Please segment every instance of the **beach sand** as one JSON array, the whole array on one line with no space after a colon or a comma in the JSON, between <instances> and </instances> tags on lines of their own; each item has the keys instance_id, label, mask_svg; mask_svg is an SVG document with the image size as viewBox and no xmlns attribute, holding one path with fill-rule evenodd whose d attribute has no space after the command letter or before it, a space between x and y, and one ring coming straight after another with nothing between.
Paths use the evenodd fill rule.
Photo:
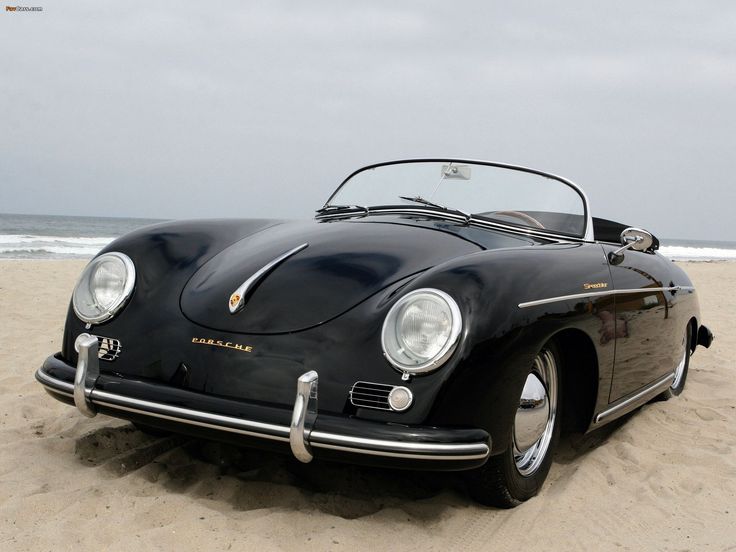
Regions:
<instances>
[{"instance_id":1,"label":"beach sand","mask_svg":"<svg viewBox=\"0 0 736 552\"><path fill-rule=\"evenodd\" d=\"M457 475L390 471L315 462L306 467L289 458L178 437L153 438L136 431L126 422L103 416L89 419L48 396L32 375L47 355L58 351L70 293L84 262L74 261L0 261L0 550L268 550L462 550L736 550L736 311L736 263L683 263L699 291L704 321L718 337L709 351L700 347L692 359L686 390L678 399L650 404L623 420L592 434L564 437L542 494L514 510L502 511L479 506L469 499Z\"/></svg>"}]
</instances>

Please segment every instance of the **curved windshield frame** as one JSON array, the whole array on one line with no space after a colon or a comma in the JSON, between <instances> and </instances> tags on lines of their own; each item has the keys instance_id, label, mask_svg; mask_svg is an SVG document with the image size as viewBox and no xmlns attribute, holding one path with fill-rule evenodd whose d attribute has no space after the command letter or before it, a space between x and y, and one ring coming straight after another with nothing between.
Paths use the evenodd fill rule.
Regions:
<instances>
[{"instance_id":1,"label":"curved windshield frame","mask_svg":"<svg viewBox=\"0 0 736 552\"><path fill-rule=\"evenodd\" d=\"M544 235L556 235L592 241L592 227L587 197L577 185L559 176L525 167L500 163L450 158L402 160L380 163L361 168L349 175L331 195L320 214L353 209L364 213L391 210L423 210L446 213L452 217Z\"/></svg>"}]
</instances>

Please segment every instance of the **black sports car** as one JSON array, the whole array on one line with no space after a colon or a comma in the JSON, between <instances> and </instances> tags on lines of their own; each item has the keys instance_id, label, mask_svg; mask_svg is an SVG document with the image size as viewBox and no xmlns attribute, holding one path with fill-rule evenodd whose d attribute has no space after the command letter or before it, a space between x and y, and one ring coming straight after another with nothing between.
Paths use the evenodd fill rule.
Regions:
<instances>
[{"instance_id":1,"label":"black sports car","mask_svg":"<svg viewBox=\"0 0 736 552\"><path fill-rule=\"evenodd\" d=\"M684 271L658 253L658 240L646 231L592 217L585 193L569 180L536 170L497 163L451 159L403 160L369 166L350 174L312 221L206 220L166 223L143 228L115 240L87 265L73 293L61 352L49 357L35 376L51 395L90 416L100 413L126 419L145 429L167 430L289 452L304 463L319 458L414 469L469 470L471 492L481 502L510 507L535 495L546 477L562 425L588 432L656 398L678 395L686 383L689 359L697 345L709 346L713 335L701 322L696 291Z\"/></svg>"}]
</instances>

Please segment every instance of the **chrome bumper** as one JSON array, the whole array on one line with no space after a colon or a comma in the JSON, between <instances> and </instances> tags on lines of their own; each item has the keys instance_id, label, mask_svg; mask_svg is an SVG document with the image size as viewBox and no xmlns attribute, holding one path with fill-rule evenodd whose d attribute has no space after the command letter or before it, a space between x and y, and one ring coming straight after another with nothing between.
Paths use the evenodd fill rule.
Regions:
<instances>
[{"instance_id":1,"label":"chrome bumper","mask_svg":"<svg viewBox=\"0 0 736 552\"><path fill-rule=\"evenodd\" d=\"M99 407L222 431L288 443L294 456L302 462L310 462L313 458L313 449L327 449L339 452L413 460L460 462L484 460L490 453L490 439L485 441L445 443L441 442L376 439L316 430L314 426L317 418L317 392L318 374L312 370L298 378L295 401L289 426L246 419L143 400L95 388L95 384L99 375L96 338L78 341L79 356L73 384L54 377L40 368L35 377L50 393L73 398L76 407L86 416L95 416Z\"/></svg>"}]
</instances>

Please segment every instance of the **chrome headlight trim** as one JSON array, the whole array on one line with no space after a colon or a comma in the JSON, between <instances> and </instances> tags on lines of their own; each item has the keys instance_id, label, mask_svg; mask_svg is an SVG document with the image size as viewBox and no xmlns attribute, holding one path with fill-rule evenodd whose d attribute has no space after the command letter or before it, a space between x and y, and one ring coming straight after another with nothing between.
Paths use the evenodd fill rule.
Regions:
<instances>
[{"instance_id":1,"label":"chrome headlight trim","mask_svg":"<svg viewBox=\"0 0 736 552\"><path fill-rule=\"evenodd\" d=\"M439 368L449 359L456 349L462 329L462 317L459 307L453 298L445 292L434 288L421 288L408 293L399 299L390 309L384 320L381 335L381 344L384 356L394 367L406 376L410 375L430 372ZM447 340L435 356L425 362L418 364L406 364L391 355L387 342L388 331L395 332L396 324L399 311L405 306L420 295L429 295L439 299L448 307L451 317L451 328Z\"/></svg>"},{"instance_id":2,"label":"chrome headlight trim","mask_svg":"<svg viewBox=\"0 0 736 552\"><path fill-rule=\"evenodd\" d=\"M107 252L93 259L85 268L75 286L72 297L72 307L77 317L84 322L91 324L98 324L109 320L115 316L127 303L131 296L135 285L136 276L136 272L134 264L128 256L119 252ZM77 303L77 294L79 286L90 280L92 271L96 269L100 264L111 257L117 259L122 262L126 273L125 281L121 292L115 301L101 312L98 316L88 316L83 314Z\"/></svg>"}]
</instances>

